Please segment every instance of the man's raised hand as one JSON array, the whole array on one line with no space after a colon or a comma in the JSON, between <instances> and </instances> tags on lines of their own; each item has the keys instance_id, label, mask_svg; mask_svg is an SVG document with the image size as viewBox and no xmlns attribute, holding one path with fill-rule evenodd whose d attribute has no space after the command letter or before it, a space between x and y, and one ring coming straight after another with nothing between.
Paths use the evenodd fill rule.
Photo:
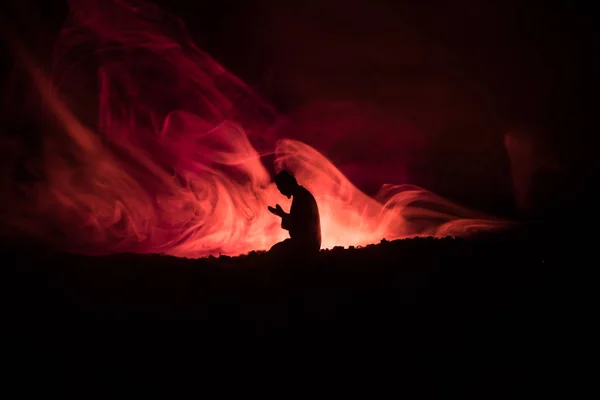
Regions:
<instances>
[{"instance_id":1,"label":"man's raised hand","mask_svg":"<svg viewBox=\"0 0 600 400\"><path fill-rule=\"evenodd\" d=\"M268 206L268 210L275 215L282 217L286 214L285 213L284 211L278 203L275 207Z\"/></svg>"}]
</instances>

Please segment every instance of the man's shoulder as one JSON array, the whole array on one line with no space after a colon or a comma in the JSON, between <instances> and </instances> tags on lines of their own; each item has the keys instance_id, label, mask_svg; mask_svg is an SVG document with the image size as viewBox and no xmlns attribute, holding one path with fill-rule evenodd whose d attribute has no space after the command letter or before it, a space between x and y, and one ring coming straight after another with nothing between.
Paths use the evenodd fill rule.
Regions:
<instances>
[{"instance_id":1,"label":"man's shoulder","mask_svg":"<svg viewBox=\"0 0 600 400\"><path fill-rule=\"evenodd\" d=\"M302 186L300 186L298 192L297 192L295 197L297 197L299 201L306 202L317 202L311 192Z\"/></svg>"},{"instance_id":2,"label":"man's shoulder","mask_svg":"<svg viewBox=\"0 0 600 400\"><path fill-rule=\"evenodd\" d=\"M313 197L312 193L304 187L303 186L299 186L299 189L297 193L298 195L308 197Z\"/></svg>"}]
</instances>

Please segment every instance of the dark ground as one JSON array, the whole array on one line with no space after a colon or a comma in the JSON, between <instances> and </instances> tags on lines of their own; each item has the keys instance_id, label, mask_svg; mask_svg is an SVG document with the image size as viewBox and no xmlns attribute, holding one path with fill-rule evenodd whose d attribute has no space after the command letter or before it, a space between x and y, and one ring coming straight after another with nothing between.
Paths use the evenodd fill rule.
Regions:
<instances>
[{"instance_id":1,"label":"dark ground","mask_svg":"<svg viewBox=\"0 0 600 400\"><path fill-rule=\"evenodd\" d=\"M380 391L422 397L458 389L460 393L486 398L556 393L559 389L571 394L581 386L570 379L577 366L573 362L581 336L574 319L573 280L585 260L573 256L574 247L545 240L533 241L527 232L516 234L475 239L416 239L381 243L358 249L322 251L315 262L283 265L270 261L265 254L197 260L161 256L124 254L98 258L13 249L5 251L4 290L7 376L21 394L32 391L46 394L65 391L80 398L110 395L170 394L250 392L283 387L285 397L305 389L315 393L339 395L362 387L371 396Z\"/></svg>"}]
</instances>

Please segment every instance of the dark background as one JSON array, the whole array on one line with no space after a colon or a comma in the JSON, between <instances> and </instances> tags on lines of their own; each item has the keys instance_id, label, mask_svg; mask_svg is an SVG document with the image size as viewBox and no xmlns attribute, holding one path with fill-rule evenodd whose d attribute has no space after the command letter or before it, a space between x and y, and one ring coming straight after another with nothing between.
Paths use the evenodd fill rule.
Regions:
<instances>
[{"instance_id":1,"label":"dark background","mask_svg":"<svg viewBox=\"0 0 600 400\"><path fill-rule=\"evenodd\" d=\"M570 183L578 180L592 169L596 150L589 139L598 127L593 114L597 64L595 57L596 35L592 27L595 16L590 5L576 1L537 2L531 1L474 1L470 0L414 2L351 0L306 1L236 0L206 2L158 1L159 6L183 18L197 43L303 128L301 132L290 130L283 133L302 140L322 151L364 191L374 194L383 183L413 183L473 206L505 215L514 213L512 179L503 139L506 132L518 128L539 147L548 147ZM40 58L46 57L67 11L66 2L29 0L9 3L6 16L30 42ZM4 70L9 71L12 59L4 56Z\"/></svg>"}]
</instances>

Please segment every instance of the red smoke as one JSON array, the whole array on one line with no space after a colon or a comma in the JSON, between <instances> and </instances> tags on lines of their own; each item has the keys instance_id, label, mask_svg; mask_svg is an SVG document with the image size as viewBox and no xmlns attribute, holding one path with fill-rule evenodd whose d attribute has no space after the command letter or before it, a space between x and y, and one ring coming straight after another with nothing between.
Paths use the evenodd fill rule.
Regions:
<instances>
[{"instance_id":1,"label":"red smoke","mask_svg":"<svg viewBox=\"0 0 600 400\"><path fill-rule=\"evenodd\" d=\"M20 46L20 55L45 103L59 123L58 132L44 132L41 155L33 164L40 178L32 182L6 182L3 199L10 209L3 217L6 227L21 234L36 237L63 250L95 254L127 251L193 257L221 254L236 255L255 250L265 250L288 234L279 227L278 218L269 213L266 206L278 203L289 206L271 182L270 172L263 163L265 155L275 155L275 169L288 169L315 195L320 209L324 247L359 245L415 235L465 235L473 231L501 228L507 224L456 205L424 189L406 185L385 185L374 200L356 188L327 158L305 143L323 139L323 133L303 130L313 125L280 115L237 78L191 42L182 23L147 2L119 0L71 0L71 14L57 41L52 76L48 78ZM350 120L326 125L334 131L328 139L342 145L345 131L357 126ZM403 157L403 151L387 145L385 157ZM408 126L391 126L387 129L412 129ZM386 129L374 121L373 129ZM353 163L361 168L360 157ZM366 130L370 125L362 119Z\"/></svg>"}]
</instances>

